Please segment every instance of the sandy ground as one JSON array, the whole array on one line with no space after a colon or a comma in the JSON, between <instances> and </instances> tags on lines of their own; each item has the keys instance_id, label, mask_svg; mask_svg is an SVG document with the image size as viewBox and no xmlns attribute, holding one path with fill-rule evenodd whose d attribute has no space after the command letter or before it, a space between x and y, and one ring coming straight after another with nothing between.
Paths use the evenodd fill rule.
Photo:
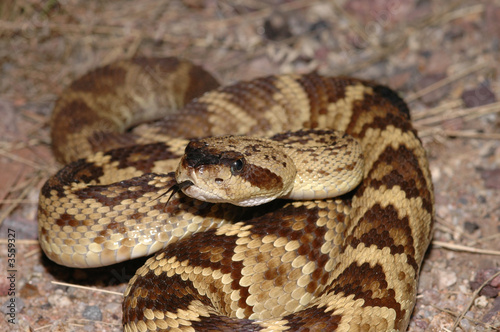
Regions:
<instances>
[{"instance_id":1,"label":"sandy ground","mask_svg":"<svg viewBox=\"0 0 500 332\"><path fill-rule=\"evenodd\" d=\"M143 260L94 270L69 269L50 262L42 253L37 243L36 209L39 190L46 179L60 167L51 156L48 120L54 101L71 80L90 69L117 59L135 56L181 56L203 65L225 83L276 73L317 71L329 75L349 75L381 82L400 92L410 105L414 121L429 155L436 196L436 223L433 242L422 269L418 299L408 331L491 331L500 328L500 276L488 281L500 270L500 113L499 93L500 2L464 0L446 1L413 0L275 1L246 0L234 1L197 0L94 1L74 0L63 1L7 0L0 3L0 263L0 310L7 315L12 298L16 300L16 324L10 324L8 315L0 319L0 330L43 331L121 331L121 296L128 280ZM16 261L8 261L8 235L15 235Z\"/></svg>"}]
</instances>

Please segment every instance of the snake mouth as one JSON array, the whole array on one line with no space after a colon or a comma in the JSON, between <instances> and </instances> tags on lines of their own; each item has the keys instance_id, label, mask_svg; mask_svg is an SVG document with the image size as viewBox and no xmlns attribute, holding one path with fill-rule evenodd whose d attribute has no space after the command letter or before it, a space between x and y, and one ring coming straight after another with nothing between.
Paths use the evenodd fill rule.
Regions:
<instances>
[{"instance_id":1,"label":"snake mouth","mask_svg":"<svg viewBox=\"0 0 500 332\"><path fill-rule=\"evenodd\" d=\"M164 194L168 194L170 191L171 193L166 203L167 205L171 199L174 195L180 191L182 191L187 188L195 184L190 180L186 180L179 183L176 183L169 188Z\"/></svg>"},{"instance_id":2,"label":"snake mouth","mask_svg":"<svg viewBox=\"0 0 500 332\"><path fill-rule=\"evenodd\" d=\"M186 195L194 199L206 202L215 203L225 203L229 202L227 199L213 191L207 190L204 188L197 185L190 181L189 180L190 184L183 184L189 181L183 181L182 183L184 187L180 189Z\"/></svg>"},{"instance_id":3,"label":"snake mouth","mask_svg":"<svg viewBox=\"0 0 500 332\"><path fill-rule=\"evenodd\" d=\"M179 189L176 190L183 190L195 184L190 180L186 180L184 181L183 181L173 186L175 186Z\"/></svg>"},{"instance_id":4,"label":"snake mouth","mask_svg":"<svg viewBox=\"0 0 500 332\"><path fill-rule=\"evenodd\" d=\"M201 188L195 185L193 181L189 180L184 180L184 181L176 183L169 188L163 195L167 195L170 191L171 193L166 203L167 205L172 198L177 192L181 191L186 195L192 198L197 199L203 201L215 203L228 202L221 197L217 195L212 192L204 190ZM189 187L190 191L186 191Z\"/></svg>"}]
</instances>

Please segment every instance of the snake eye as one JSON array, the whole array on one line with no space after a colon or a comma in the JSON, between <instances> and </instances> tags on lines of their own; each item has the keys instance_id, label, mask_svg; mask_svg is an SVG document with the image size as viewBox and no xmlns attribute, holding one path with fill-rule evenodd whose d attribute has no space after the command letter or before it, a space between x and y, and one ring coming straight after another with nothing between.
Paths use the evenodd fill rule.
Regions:
<instances>
[{"instance_id":1,"label":"snake eye","mask_svg":"<svg viewBox=\"0 0 500 332\"><path fill-rule=\"evenodd\" d=\"M244 164L244 160L245 159L241 158L232 163L230 169L232 174L235 175L239 174L243 168Z\"/></svg>"}]
</instances>

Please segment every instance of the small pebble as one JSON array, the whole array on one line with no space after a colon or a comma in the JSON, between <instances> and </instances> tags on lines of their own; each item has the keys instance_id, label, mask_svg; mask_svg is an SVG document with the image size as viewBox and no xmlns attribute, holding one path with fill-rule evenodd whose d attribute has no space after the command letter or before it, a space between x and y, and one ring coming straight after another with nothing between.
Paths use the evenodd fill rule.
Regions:
<instances>
[{"instance_id":1,"label":"small pebble","mask_svg":"<svg viewBox=\"0 0 500 332\"><path fill-rule=\"evenodd\" d=\"M480 228L478 224L474 222L466 221L464 224L464 230L468 232L470 234L474 232Z\"/></svg>"},{"instance_id":2,"label":"small pebble","mask_svg":"<svg viewBox=\"0 0 500 332\"><path fill-rule=\"evenodd\" d=\"M484 182L487 189L500 189L500 168L495 168L497 169L485 170L487 169L482 169L480 170L481 174L481 176Z\"/></svg>"},{"instance_id":3,"label":"small pebble","mask_svg":"<svg viewBox=\"0 0 500 332\"><path fill-rule=\"evenodd\" d=\"M68 297L57 293L57 289L56 292L56 293L49 296L48 297L47 299L51 306L56 307L64 307L69 306L71 305L71 301Z\"/></svg>"},{"instance_id":4,"label":"small pebble","mask_svg":"<svg viewBox=\"0 0 500 332\"><path fill-rule=\"evenodd\" d=\"M495 320L496 316L500 318L500 297L497 297L493 302L493 304L491 308L487 314L483 317L483 321L485 322L489 322Z\"/></svg>"},{"instance_id":5,"label":"small pebble","mask_svg":"<svg viewBox=\"0 0 500 332\"><path fill-rule=\"evenodd\" d=\"M18 297L14 297L15 301L16 302L12 302L10 297L2 304L1 312L5 314L6 315L10 313L11 313L11 307L9 307L10 304L13 308L12 303L14 303L15 307L15 310L16 314L22 311L22 310L25 306L24 300Z\"/></svg>"},{"instance_id":6,"label":"small pebble","mask_svg":"<svg viewBox=\"0 0 500 332\"><path fill-rule=\"evenodd\" d=\"M469 319L468 319L465 318L460 321L460 326L464 329L462 330L468 331L472 331L472 326ZM466 313L465 317L472 319L474 318L473 313L469 311L469 312Z\"/></svg>"},{"instance_id":7,"label":"small pebble","mask_svg":"<svg viewBox=\"0 0 500 332\"><path fill-rule=\"evenodd\" d=\"M461 97L466 107L470 108L484 105L492 103L496 101L495 94L489 89L487 85L483 84L476 88L471 90L467 90L463 92Z\"/></svg>"},{"instance_id":8,"label":"small pebble","mask_svg":"<svg viewBox=\"0 0 500 332\"><path fill-rule=\"evenodd\" d=\"M469 283L471 290L475 290L479 287L481 287L484 282L495 274L499 270L493 269L482 269L484 270L479 270L473 280ZM496 277L488 284L484 285L479 294L486 297L490 298L494 298L498 296L500 292L500 282Z\"/></svg>"},{"instance_id":9,"label":"small pebble","mask_svg":"<svg viewBox=\"0 0 500 332\"><path fill-rule=\"evenodd\" d=\"M488 301L486 297L484 296L480 296L474 300L474 305L479 308L484 308L488 305Z\"/></svg>"},{"instance_id":10,"label":"small pebble","mask_svg":"<svg viewBox=\"0 0 500 332\"><path fill-rule=\"evenodd\" d=\"M86 319L94 321L102 321L102 313L98 306L87 306L84 310L82 316Z\"/></svg>"},{"instance_id":11,"label":"small pebble","mask_svg":"<svg viewBox=\"0 0 500 332\"><path fill-rule=\"evenodd\" d=\"M284 15L278 13L274 13L264 21L264 34L267 38L271 40L278 41L286 39L291 37L292 35L287 19Z\"/></svg>"},{"instance_id":12,"label":"small pebble","mask_svg":"<svg viewBox=\"0 0 500 332\"><path fill-rule=\"evenodd\" d=\"M457 278L456 273L452 271L447 271L441 270L439 271L438 272L438 281L439 289L445 289L453 285L457 282Z\"/></svg>"},{"instance_id":13,"label":"small pebble","mask_svg":"<svg viewBox=\"0 0 500 332\"><path fill-rule=\"evenodd\" d=\"M41 295L40 294L37 287L35 285L27 283L22 287L20 291L20 295L24 298L28 298L33 297Z\"/></svg>"}]
</instances>

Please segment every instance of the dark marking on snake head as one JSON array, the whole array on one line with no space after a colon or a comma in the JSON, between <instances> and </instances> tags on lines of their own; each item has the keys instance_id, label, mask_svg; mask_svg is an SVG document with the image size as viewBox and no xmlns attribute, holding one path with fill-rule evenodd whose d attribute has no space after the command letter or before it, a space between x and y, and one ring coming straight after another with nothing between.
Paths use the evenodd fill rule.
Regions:
<instances>
[{"instance_id":1,"label":"dark marking on snake head","mask_svg":"<svg viewBox=\"0 0 500 332\"><path fill-rule=\"evenodd\" d=\"M283 179L278 175L266 168L251 164L247 164L243 172L239 175L254 186L265 189L278 188L282 188L284 184L283 183Z\"/></svg>"},{"instance_id":2,"label":"dark marking on snake head","mask_svg":"<svg viewBox=\"0 0 500 332\"><path fill-rule=\"evenodd\" d=\"M216 165L222 165L230 167L232 173L235 174L239 173L245 166L245 159L242 153L235 151L222 151L204 142L198 141L190 141L185 150L185 154L182 162L184 167L196 168L201 166Z\"/></svg>"},{"instance_id":3,"label":"dark marking on snake head","mask_svg":"<svg viewBox=\"0 0 500 332\"><path fill-rule=\"evenodd\" d=\"M213 150L215 149L210 149L208 144L204 142L196 141L191 141L186 147L183 162L184 166L195 168L204 165L211 165L218 164L220 160L220 154Z\"/></svg>"},{"instance_id":4,"label":"dark marking on snake head","mask_svg":"<svg viewBox=\"0 0 500 332\"><path fill-rule=\"evenodd\" d=\"M249 146L249 150L250 148L253 152L257 152L258 153L262 151L262 149L261 151L262 145L260 144L253 144Z\"/></svg>"}]
</instances>

